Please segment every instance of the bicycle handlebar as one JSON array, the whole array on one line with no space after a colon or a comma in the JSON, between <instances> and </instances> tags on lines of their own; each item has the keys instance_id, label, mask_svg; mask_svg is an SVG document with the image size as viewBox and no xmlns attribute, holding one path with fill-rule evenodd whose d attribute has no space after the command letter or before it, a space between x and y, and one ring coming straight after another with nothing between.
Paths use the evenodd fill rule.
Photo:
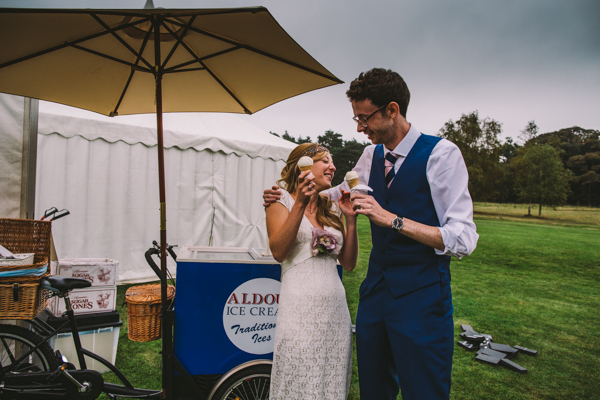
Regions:
<instances>
[{"instance_id":1,"label":"bicycle handlebar","mask_svg":"<svg viewBox=\"0 0 600 400\"><path fill-rule=\"evenodd\" d=\"M166 276L163 276L161 268L157 266L152 257L154 255L158 255L160 258L160 247L156 241L153 241L153 246L146 251L145 256L147 262L153 270L160 280L166 282ZM173 247L176 247L176 245L167 245L167 251L176 262L177 256L173 250Z\"/></svg>"},{"instance_id":2,"label":"bicycle handlebar","mask_svg":"<svg viewBox=\"0 0 600 400\"><path fill-rule=\"evenodd\" d=\"M168 245L167 243L167 251L176 262L177 256L173 250L174 247L177 247L177 245ZM160 251L160 247L158 243L154 240L153 242L154 248Z\"/></svg>"},{"instance_id":3,"label":"bicycle handlebar","mask_svg":"<svg viewBox=\"0 0 600 400\"><path fill-rule=\"evenodd\" d=\"M52 207L48 209L44 212L43 218L42 216L41 220L43 220L49 217L59 211L58 210L56 207Z\"/></svg>"},{"instance_id":4,"label":"bicycle handlebar","mask_svg":"<svg viewBox=\"0 0 600 400\"><path fill-rule=\"evenodd\" d=\"M148 249L145 253L145 257L147 262L161 281L162 282L166 283L166 276L163 275L161 269L157 266L152 257L152 255L159 255L159 250L153 247L153 248Z\"/></svg>"},{"instance_id":5,"label":"bicycle handlebar","mask_svg":"<svg viewBox=\"0 0 600 400\"><path fill-rule=\"evenodd\" d=\"M52 219L52 221L56 220L65 216L69 215L71 213L68 210L64 209L65 210L61 210L59 214L55 214L55 215Z\"/></svg>"}]
</instances>

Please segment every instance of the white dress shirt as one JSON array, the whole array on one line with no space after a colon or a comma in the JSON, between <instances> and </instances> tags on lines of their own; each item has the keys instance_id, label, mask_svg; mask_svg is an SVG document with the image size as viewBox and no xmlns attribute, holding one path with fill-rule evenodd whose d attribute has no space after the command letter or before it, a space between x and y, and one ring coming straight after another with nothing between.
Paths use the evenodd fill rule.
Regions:
<instances>
[{"instance_id":1,"label":"white dress shirt","mask_svg":"<svg viewBox=\"0 0 600 400\"><path fill-rule=\"evenodd\" d=\"M461 258L472 253L476 246L479 236L476 232L476 227L473 221L473 204L468 189L468 172L461 153L456 145L445 139L441 139L433 149L427 163L426 174L430 186L433 203L441 226L439 228L445 248L443 252L435 249L437 255L449 255ZM421 134L411 123L411 128L406 136L392 152L399 155L394 167L396 173ZM375 145L369 145L364 151L353 170L359 174L359 184L368 184L370 175ZM341 195L340 189L350 190L345 180L341 185L329 189L328 194L332 200L337 201ZM384 156L391 150L384 147Z\"/></svg>"}]
</instances>

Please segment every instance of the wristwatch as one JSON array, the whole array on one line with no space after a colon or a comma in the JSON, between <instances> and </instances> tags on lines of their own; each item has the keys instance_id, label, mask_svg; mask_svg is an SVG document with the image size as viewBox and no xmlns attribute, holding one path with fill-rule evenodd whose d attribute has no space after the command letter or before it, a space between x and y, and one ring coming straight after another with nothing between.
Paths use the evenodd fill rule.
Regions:
<instances>
[{"instance_id":1,"label":"wristwatch","mask_svg":"<svg viewBox=\"0 0 600 400\"><path fill-rule=\"evenodd\" d=\"M398 232L403 228L404 224L404 218L402 217L396 216L392 222L392 230Z\"/></svg>"}]
</instances>

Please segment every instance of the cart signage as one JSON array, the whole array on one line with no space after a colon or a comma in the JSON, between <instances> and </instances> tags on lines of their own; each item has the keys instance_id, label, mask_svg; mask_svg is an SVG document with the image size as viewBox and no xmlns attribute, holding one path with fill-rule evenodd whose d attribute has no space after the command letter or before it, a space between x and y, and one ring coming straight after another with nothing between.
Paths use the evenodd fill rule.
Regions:
<instances>
[{"instance_id":1,"label":"cart signage","mask_svg":"<svg viewBox=\"0 0 600 400\"><path fill-rule=\"evenodd\" d=\"M224 307L223 316L223 323L226 334L232 343L241 350L251 354L267 354L273 352L277 313L279 304L280 282L274 279L266 278L248 280L236 288L229 296Z\"/></svg>"}]
</instances>

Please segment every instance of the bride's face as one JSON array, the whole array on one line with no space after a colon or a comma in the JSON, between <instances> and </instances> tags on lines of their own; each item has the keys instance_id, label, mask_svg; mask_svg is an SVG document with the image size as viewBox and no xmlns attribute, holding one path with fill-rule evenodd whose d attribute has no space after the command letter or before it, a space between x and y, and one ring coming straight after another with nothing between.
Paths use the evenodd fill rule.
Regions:
<instances>
[{"instance_id":1,"label":"bride's face","mask_svg":"<svg viewBox=\"0 0 600 400\"><path fill-rule=\"evenodd\" d=\"M321 159L313 162L312 172L315 177L314 181L317 192L331 188L334 175L336 168L333 162L331 155L328 154Z\"/></svg>"}]
</instances>

